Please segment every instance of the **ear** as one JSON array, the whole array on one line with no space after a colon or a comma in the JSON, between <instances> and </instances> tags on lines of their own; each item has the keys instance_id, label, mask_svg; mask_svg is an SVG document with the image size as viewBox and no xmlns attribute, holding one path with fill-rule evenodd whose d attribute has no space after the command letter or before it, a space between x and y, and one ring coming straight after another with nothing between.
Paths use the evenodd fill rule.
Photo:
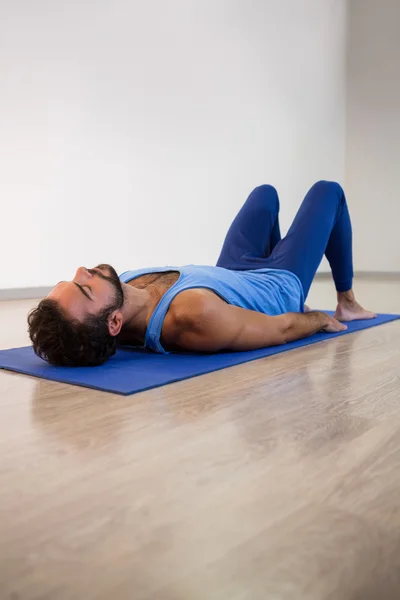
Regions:
<instances>
[{"instance_id":1,"label":"ear","mask_svg":"<svg viewBox=\"0 0 400 600\"><path fill-rule=\"evenodd\" d=\"M109 332L112 337L116 337L120 332L122 327L123 321L122 313L119 311L115 311L109 316L108 321L108 328Z\"/></svg>"}]
</instances>

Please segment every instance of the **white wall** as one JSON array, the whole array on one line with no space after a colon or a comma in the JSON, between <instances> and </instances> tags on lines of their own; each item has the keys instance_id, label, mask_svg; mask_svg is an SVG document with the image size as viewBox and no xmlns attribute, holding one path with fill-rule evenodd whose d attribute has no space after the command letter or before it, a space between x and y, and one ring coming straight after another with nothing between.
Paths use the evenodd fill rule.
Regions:
<instances>
[{"instance_id":1,"label":"white wall","mask_svg":"<svg viewBox=\"0 0 400 600\"><path fill-rule=\"evenodd\" d=\"M400 217L400 0L349 0L347 99L346 186L353 219L356 223L354 241L356 268L366 271L400 271L400 236L399 231Z\"/></svg>"},{"instance_id":2,"label":"white wall","mask_svg":"<svg viewBox=\"0 0 400 600\"><path fill-rule=\"evenodd\" d=\"M71 0L63 2L16 0L2 3L0 23L1 86L0 101L0 197L1 201L0 288L47 285L72 276L76 266L110 262L120 271L147 265L215 262L227 227L252 188L267 181L278 186L283 204L282 221L285 230L307 188L319 178L344 179L345 1L337 0Z\"/></svg>"}]
</instances>

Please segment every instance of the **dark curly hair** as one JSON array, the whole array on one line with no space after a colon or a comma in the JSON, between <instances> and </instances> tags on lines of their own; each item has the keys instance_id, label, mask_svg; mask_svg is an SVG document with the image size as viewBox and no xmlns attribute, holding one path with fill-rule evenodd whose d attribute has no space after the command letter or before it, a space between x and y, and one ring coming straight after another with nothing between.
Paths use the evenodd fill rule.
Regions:
<instances>
[{"instance_id":1,"label":"dark curly hair","mask_svg":"<svg viewBox=\"0 0 400 600\"><path fill-rule=\"evenodd\" d=\"M88 317L83 323L71 319L53 299L43 299L36 308L31 311L28 317L28 331L35 353L41 358L54 365L61 366L97 366L103 364L115 353L117 345L117 338L110 335L108 328L108 318L114 307L105 308L99 315Z\"/></svg>"}]
</instances>

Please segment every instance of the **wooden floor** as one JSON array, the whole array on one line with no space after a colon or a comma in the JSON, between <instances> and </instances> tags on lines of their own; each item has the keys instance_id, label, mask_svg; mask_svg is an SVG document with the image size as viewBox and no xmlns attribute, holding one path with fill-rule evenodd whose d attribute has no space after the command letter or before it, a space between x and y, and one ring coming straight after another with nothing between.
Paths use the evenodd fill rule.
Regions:
<instances>
[{"instance_id":1,"label":"wooden floor","mask_svg":"<svg viewBox=\"0 0 400 600\"><path fill-rule=\"evenodd\" d=\"M0 600L281 600L400 600L400 321L126 398L0 371ZM362 281L355 287L367 308L391 312L400 312L400 283ZM25 315L32 302L0 303L1 347L26 344ZM334 296L330 282L318 282L311 292L311 307L333 307Z\"/></svg>"}]
</instances>

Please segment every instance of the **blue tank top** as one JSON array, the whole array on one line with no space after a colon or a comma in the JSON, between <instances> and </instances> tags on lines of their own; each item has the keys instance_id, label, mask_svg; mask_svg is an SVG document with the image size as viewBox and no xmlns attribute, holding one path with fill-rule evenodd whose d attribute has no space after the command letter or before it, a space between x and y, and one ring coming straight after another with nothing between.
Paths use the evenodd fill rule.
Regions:
<instances>
[{"instance_id":1,"label":"blue tank top","mask_svg":"<svg viewBox=\"0 0 400 600\"><path fill-rule=\"evenodd\" d=\"M273 269L263 269L244 271L236 271L218 267L188 265L181 267L148 268L139 270L127 271L120 275L120 279L123 283L127 283L143 275L171 271L179 272L180 276L176 282L163 296L156 307L149 321L145 338L145 347L157 352L167 354L161 344L160 339L164 318L173 299L182 291L197 288L205 288L211 290L219 296L229 304L273 316L289 312L304 312L304 296L302 286L297 276L289 271Z\"/></svg>"}]
</instances>

